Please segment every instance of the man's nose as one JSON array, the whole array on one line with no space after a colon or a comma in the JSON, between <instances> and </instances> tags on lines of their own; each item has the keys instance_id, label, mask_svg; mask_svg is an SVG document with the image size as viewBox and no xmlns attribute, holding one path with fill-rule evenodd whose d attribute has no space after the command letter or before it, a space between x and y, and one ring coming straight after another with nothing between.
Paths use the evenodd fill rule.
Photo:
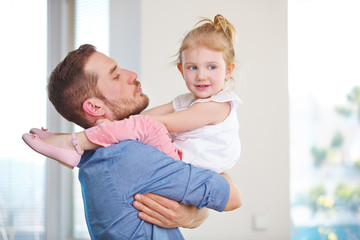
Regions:
<instances>
[{"instance_id":1,"label":"man's nose","mask_svg":"<svg viewBox=\"0 0 360 240\"><path fill-rule=\"evenodd\" d=\"M132 85L133 84L134 84L137 79L137 74L135 72L129 71L128 72L129 76L128 80L128 84Z\"/></svg>"}]
</instances>

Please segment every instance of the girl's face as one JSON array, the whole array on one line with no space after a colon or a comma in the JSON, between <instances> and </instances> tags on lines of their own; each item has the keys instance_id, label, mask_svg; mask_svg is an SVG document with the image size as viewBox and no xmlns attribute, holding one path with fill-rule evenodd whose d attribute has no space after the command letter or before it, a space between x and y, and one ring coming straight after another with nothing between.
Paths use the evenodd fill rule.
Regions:
<instances>
[{"instance_id":1,"label":"girl's face","mask_svg":"<svg viewBox=\"0 0 360 240\"><path fill-rule=\"evenodd\" d=\"M207 98L217 93L222 90L224 83L226 79L230 78L234 68L234 63L227 66L223 58L223 53L218 51L214 51L209 49L205 47L195 47L197 48L185 49L181 54L182 61L182 65L179 64L178 67L186 83L188 89L194 94L196 98Z\"/></svg>"}]
</instances>

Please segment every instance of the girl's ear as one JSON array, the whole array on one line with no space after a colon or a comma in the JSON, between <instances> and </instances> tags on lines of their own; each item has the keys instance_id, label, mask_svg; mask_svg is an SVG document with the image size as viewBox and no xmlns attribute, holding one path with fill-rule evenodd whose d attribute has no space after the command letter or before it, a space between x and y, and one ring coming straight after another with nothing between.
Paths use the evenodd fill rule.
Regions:
<instances>
[{"instance_id":1,"label":"girl's ear","mask_svg":"<svg viewBox=\"0 0 360 240\"><path fill-rule=\"evenodd\" d=\"M233 72L235 67L235 65L236 64L232 63L227 66L226 77L225 79L227 80L231 78Z\"/></svg>"},{"instance_id":2,"label":"girl's ear","mask_svg":"<svg viewBox=\"0 0 360 240\"><path fill-rule=\"evenodd\" d=\"M177 67L183 77L183 73L182 64L179 63L177 66Z\"/></svg>"},{"instance_id":3,"label":"girl's ear","mask_svg":"<svg viewBox=\"0 0 360 240\"><path fill-rule=\"evenodd\" d=\"M103 101L97 98L90 98L86 100L85 100L83 104L83 110L88 114L91 116L96 117L104 116L105 114L104 105Z\"/></svg>"}]
</instances>

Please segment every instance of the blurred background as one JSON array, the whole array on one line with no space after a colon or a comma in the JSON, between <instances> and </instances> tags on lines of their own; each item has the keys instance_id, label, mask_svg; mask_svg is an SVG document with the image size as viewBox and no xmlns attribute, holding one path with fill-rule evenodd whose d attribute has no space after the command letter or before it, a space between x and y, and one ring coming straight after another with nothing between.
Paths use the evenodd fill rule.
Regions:
<instances>
[{"instance_id":1,"label":"blurred background","mask_svg":"<svg viewBox=\"0 0 360 240\"><path fill-rule=\"evenodd\" d=\"M3 105L1 119L3 136L0 140L0 240L89 239L86 226L77 170L70 170L34 152L23 143L20 136L33 127L45 127L52 131L68 132L80 129L59 116L47 100L46 83L51 70L66 56L67 52L85 43L93 44L100 51L113 57L121 67L137 72L144 91L151 99L150 107L171 101L175 96L188 91L173 61L183 37L202 16L212 18L218 13L223 14L237 29L235 90L243 102L238 109L242 150L241 159L229 173L242 192L243 206L235 211L224 213L212 212L206 222L196 229L182 229L185 239L298 240L315 240L319 239L340 240L360 239L360 31L360 2L356 0L203 0L192 1L152 0L22 0L10 1L0 0L0 17L1 45L0 64L2 80L0 99Z\"/></svg>"}]
</instances>

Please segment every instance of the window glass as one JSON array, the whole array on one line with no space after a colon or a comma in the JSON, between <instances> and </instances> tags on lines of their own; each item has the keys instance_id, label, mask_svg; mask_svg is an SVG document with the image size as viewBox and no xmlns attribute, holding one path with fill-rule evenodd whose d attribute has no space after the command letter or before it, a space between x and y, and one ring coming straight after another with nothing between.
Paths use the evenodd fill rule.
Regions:
<instances>
[{"instance_id":1,"label":"window glass","mask_svg":"<svg viewBox=\"0 0 360 240\"><path fill-rule=\"evenodd\" d=\"M76 48L83 44L91 44L95 46L97 50L103 53L108 55L109 51L109 0L94 0L90 1L86 0L75 0L75 48Z\"/></svg>"},{"instance_id":2,"label":"window glass","mask_svg":"<svg viewBox=\"0 0 360 240\"><path fill-rule=\"evenodd\" d=\"M15 1L0 1L0 26L1 36L0 40L1 50L0 58L1 78L1 84L0 91L2 136L0 140L1 149L0 154L0 239L4 240L13 239L44 239L45 187L45 158L30 149L21 139L23 133L28 132L30 128L42 124L46 127L46 113L47 37L47 0L34 1L19 0Z\"/></svg>"},{"instance_id":3,"label":"window glass","mask_svg":"<svg viewBox=\"0 0 360 240\"><path fill-rule=\"evenodd\" d=\"M289 61L289 71L291 162L291 215L293 222L292 239L310 240L325 239L333 240L348 239L360 239L360 67L360 33L359 29L360 19L360 2L353 0L289 0L288 4Z\"/></svg>"}]
</instances>

